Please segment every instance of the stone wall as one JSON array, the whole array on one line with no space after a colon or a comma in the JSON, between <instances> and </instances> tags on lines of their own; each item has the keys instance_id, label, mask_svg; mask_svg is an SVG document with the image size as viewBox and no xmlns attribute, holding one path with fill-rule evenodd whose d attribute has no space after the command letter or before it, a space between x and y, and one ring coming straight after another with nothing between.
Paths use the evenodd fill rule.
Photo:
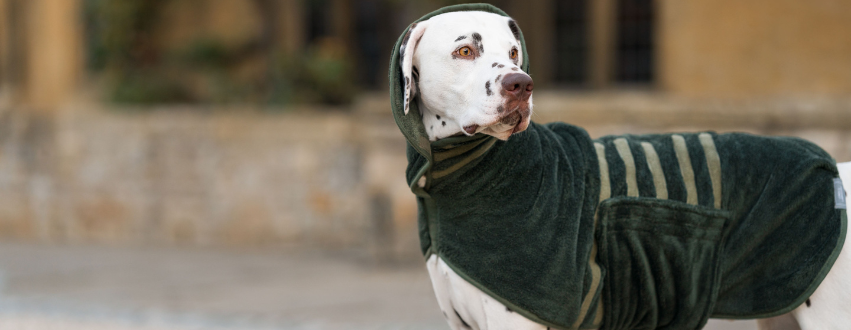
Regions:
<instances>
[{"instance_id":1,"label":"stone wall","mask_svg":"<svg viewBox=\"0 0 851 330\"><path fill-rule=\"evenodd\" d=\"M66 106L50 116L22 108L0 109L0 238L73 243L198 245L207 246L256 246L261 245L364 249L381 260L416 260L418 251L415 200L404 181L405 143L388 112L387 95L379 94L362 98L352 109L297 109L273 110L229 108L165 107L151 110L103 108L97 105ZM851 100L728 103L691 101L644 93L568 94L542 91L536 94L535 121L562 120L586 127L593 137L609 134L702 130L740 130L765 134L797 135L816 142L841 161L851 161Z\"/></svg>"},{"instance_id":2,"label":"stone wall","mask_svg":"<svg viewBox=\"0 0 851 330\"><path fill-rule=\"evenodd\" d=\"M404 182L404 143L390 118L356 120L355 116L339 113L309 115L246 113L230 114L204 109L172 108L136 113L131 109L78 111L66 108L56 118L40 116L26 110L6 110L0 117L0 237L78 243L230 245L320 245L324 247L367 247L385 243L381 253L395 253L394 247L416 247L415 203ZM379 128L365 130L364 125Z\"/></svg>"}]
</instances>

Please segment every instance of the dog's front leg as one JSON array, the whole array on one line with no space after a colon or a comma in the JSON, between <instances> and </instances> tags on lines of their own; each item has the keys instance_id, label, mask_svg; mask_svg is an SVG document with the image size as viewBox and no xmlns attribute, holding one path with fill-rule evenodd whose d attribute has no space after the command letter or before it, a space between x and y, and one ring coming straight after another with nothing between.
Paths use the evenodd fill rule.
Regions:
<instances>
[{"instance_id":1,"label":"dog's front leg","mask_svg":"<svg viewBox=\"0 0 851 330\"><path fill-rule=\"evenodd\" d=\"M479 289L462 278L455 272L441 259L433 254L427 261L427 266L439 306L453 330L479 329L484 330L545 330L547 327L534 322L509 309L503 304L489 296Z\"/></svg>"},{"instance_id":2,"label":"dog's front leg","mask_svg":"<svg viewBox=\"0 0 851 330\"><path fill-rule=\"evenodd\" d=\"M453 303L453 296L458 296L458 294L453 294L455 290L452 285L450 275L451 269L441 260L436 255L432 255L426 263L436 297L440 308L444 317L450 325L453 330L458 330L471 329L478 324L477 320L469 312L472 306L463 302L454 299L459 306L457 308ZM456 275L453 271L451 275Z\"/></svg>"},{"instance_id":3,"label":"dog's front leg","mask_svg":"<svg viewBox=\"0 0 851 330\"><path fill-rule=\"evenodd\" d=\"M758 329L761 330L802 330L801 329L791 312L774 317L765 319L758 319L757 321Z\"/></svg>"}]
</instances>

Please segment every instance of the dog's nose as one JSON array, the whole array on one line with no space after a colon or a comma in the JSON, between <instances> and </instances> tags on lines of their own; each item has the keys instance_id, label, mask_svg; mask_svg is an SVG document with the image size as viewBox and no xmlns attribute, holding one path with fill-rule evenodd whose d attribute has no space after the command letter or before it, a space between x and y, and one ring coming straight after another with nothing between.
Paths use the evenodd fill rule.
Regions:
<instances>
[{"instance_id":1,"label":"dog's nose","mask_svg":"<svg viewBox=\"0 0 851 330\"><path fill-rule=\"evenodd\" d=\"M528 98L531 94L534 86L532 78L526 74L518 73L510 73L505 76L502 81L502 86L504 91L519 98Z\"/></svg>"}]
</instances>

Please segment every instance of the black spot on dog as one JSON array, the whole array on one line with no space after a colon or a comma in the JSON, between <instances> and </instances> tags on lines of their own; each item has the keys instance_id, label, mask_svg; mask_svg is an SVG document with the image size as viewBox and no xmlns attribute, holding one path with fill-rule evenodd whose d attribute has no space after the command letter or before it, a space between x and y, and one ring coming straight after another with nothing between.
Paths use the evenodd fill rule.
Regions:
<instances>
[{"instance_id":1,"label":"black spot on dog","mask_svg":"<svg viewBox=\"0 0 851 330\"><path fill-rule=\"evenodd\" d=\"M499 75L495 78L494 83L497 83L501 77L501 74Z\"/></svg>"},{"instance_id":2,"label":"black spot on dog","mask_svg":"<svg viewBox=\"0 0 851 330\"><path fill-rule=\"evenodd\" d=\"M490 96L493 94L490 88L490 81L487 81L485 85L486 91L486 93L489 97Z\"/></svg>"},{"instance_id":3,"label":"black spot on dog","mask_svg":"<svg viewBox=\"0 0 851 330\"><path fill-rule=\"evenodd\" d=\"M811 306L811 302L809 298L806 300L806 306L809 307Z\"/></svg>"},{"instance_id":4,"label":"black spot on dog","mask_svg":"<svg viewBox=\"0 0 851 330\"><path fill-rule=\"evenodd\" d=\"M471 329L470 325L463 319L457 311L458 310L453 309L456 315L461 322L464 327L468 329Z\"/></svg>"},{"instance_id":5,"label":"black spot on dog","mask_svg":"<svg viewBox=\"0 0 851 330\"><path fill-rule=\"evenodd\" d=\"M444 121L442 121L442 126L446 126L446 122Z\"/></svg>"},{"instance_id":6,"label":"black spot on dog","mask_svg":"<svg viewBox=\"0 0 851 330\"><path fill-rule=\"evenodd\" d=\"M506 305L506 311L509 312L513 312L513 310L512 310L508 307Z\"/></svg>"},{"instance_id":7,"label":"black spot on dog","mask_svg":"<svg viewBox=\"0 0 851 330\"><path fill-rule=\"evenodd\" d=\"M457 42L463 40L467 38L467 36L463 35L459 36L454 42Z\"/></svg>"},{"instance_id":8,"label":"black spot on dog","mask_svg":"<svg viewBox=\"0 0 851 330\"><path fill-rule=\"evenodd\" d=\"M520 41L520 31L515 21L513 19L508 21L508 25L512 33L517 41Z\"/></svg>"},{"instance_id":9,"label":"black spot on dog","mask_svg":"<svg viewBox=\"0 0 851 330\"><path fill-rule=\"evenodd\" d=\"M406 89L410 89L410 79L407 75L405 78L406 82Z\"/></svg>"},{"instance_id":10,"label":"black spot on dog","mask_svg":"<svg viewBox=\"0 0 851 330\"><path fill-rule=\"evenodd\" d=\"M504 65L503 64L499 64L498 67L499 68L504 68Z\"/></svg>"},{"instance_id":11,"label":"black spot on dog","mask_svg":"<svg viewBox=\"0 0 851 330\"><path fill-rule=\"evenodd\" d=\"M499 63L495 62L492 64L492 68L497 66L498 64Z\"/></svg>"},{"instance_id":12,"label":"black spot on dog","mask_svg":"<svg viewBox=\"0 0 851 330\"><path fill-rule=\"evenodd\" d=\"M440 120L442 118L438 115L436 115L436 119Z\"/></svg>"},{"instance_id":13,"label":"black spot on dog","mask_svg":"<svg viewBox=\"0 0 851 330\"><path fill-rule=\"evenodd\" d=\"M516 67L511 68L512 71L516 71L520 70Z\"/></svg>"},{"instance_id":14,"label":"black spot on dog","mask_svg":"<svg viewBox=\"0 0 851 330\"><path fill-rule=\"evenodd\" d=\"M484 52L481 35L475 32L472 35L472 37L474 41L474 43L479 52L479 54L482 54Z\"/></svg>"},{"instance_id":15,"label":"black spot on dog","mask_svg":"<svg viewBox=\"0 0 851 330\"><path fill-rule=\"evenodd\" d=\"M497 108L498 113L503 113L505 109L503 105L499 105Z\"/></svg>"}]
</instances>

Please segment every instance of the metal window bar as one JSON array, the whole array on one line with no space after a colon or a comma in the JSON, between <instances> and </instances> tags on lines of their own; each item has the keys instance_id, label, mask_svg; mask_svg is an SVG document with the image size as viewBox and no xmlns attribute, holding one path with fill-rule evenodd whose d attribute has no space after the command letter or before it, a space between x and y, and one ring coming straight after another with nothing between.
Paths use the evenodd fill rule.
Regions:
<instances>
[{"instance_id":1,"label":"metal window bar","mask_svg":"<svg viewBox=\"0 0 851 330\"><path fill-rule=\"evenodd\" d=\"M367 88L377 89L385 76L385 62L376 59L383 59L387 48L393 47L386 42L393 37L388 39L386 31L392 31L393 27L382 17L390 17L390 9L384 0L363 0L354 3L354 52L357 62L355 79L359 79L358 84Z\"/></svg>"},{"instance_id":2,"label":"metal window bar","mask_svg":"<svg viewBox=\"0 0 851 330\"><path fill-rule=\"evenodd\" d=\"M617 30L615 54L615 81L621 83L649 83L653 81L655 68L654 51L654 22L653 0L618 0L616 18Z\"/></svg>"},{"instance_id":3,"label":"metal window bar","mask_svg":"<svg viewBox=\"0 0 851 330\"><path fill-rule=\"evenodd\" d=\"M556 1L555 16L555 34L556 40L554 48L555 52L555 74L554 79L556 83L570 85L587 83L588 24L587 5L587 0L563 0Z\"/></svg>"},{"instance_id":4,"label":"metal window bar","mask_svg":"<svg viewBox=\"0 0 851 330\"><path fill-rule=\"evenodd\" d=\"M307 18L306 41L309 44L317 40L330 34L329 27L329 20L330 10L328 9L329 1L325 0L311 0L306 2L306 14Z\"/></svg>"}]
</instances>

